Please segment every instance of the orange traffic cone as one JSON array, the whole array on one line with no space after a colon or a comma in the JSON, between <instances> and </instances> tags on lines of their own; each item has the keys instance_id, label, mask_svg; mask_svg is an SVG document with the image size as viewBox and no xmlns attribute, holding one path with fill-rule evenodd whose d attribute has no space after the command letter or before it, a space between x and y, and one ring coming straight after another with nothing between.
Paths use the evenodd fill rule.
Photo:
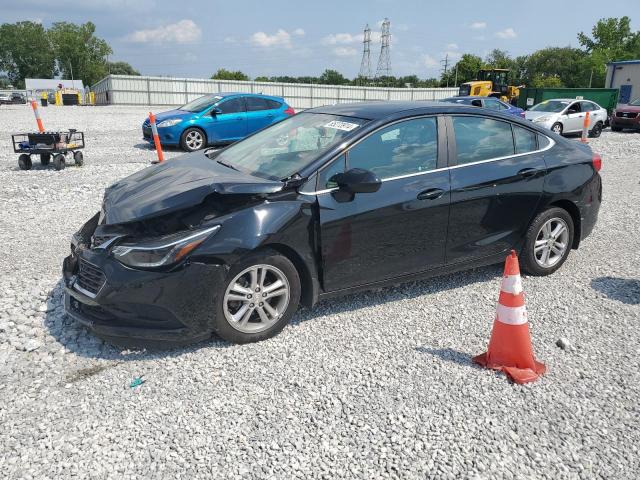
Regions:
<instances>
[{"instance_id":1,"label":"orange traffic cone","mask_svg":"<svg viewBox=\"0 0 640 480\"><path fill-rule=\"evenodd\" d=\"M518 261L516 253L512 250L506 261L497 311L492 333L487 352L473 358L473 362L485 367L503 371L516 383L522 384L534 381L547 370L545 365L536 361L533 352L527 319L527 315Z\"/></svg>"}]
</instances>

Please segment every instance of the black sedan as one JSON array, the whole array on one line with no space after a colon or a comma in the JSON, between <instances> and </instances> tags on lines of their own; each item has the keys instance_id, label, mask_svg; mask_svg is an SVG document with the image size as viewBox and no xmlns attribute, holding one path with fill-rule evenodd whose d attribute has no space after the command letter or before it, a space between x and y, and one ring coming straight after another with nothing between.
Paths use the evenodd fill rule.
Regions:
<instances>
[{"instance_id":1,"label":"black sedan","mask_svg":"<svg viewBox=\"0 0 640 480\"><path fill-rule=\"evenodd\" d=\"M145 169L107 188L102 209L73 236L70 256L64 262L67 313L113 343L185 343L207 338L214 333L234 343L253 342L274 336L289 322L300 303L310 307L320 299L356 291L503 261L509 249L517 249L523 269L533 275L548 275L558 269L594 228L601 200L600 157L584 145L573 142L514 117L462 105L420 102L381 102L335 105L308 110L265 129L225 149L198 151Z\"/></svg>"}]
</instances>

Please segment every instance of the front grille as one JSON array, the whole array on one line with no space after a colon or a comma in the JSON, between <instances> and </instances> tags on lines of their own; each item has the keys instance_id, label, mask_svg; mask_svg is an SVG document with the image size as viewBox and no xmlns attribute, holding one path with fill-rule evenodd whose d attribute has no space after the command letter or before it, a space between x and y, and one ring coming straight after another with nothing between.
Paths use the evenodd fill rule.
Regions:
<instances>
[{"instance_id":1,"label":"front grille","mask_svg":"<svg viewBox=\"0 0 640 480\"><path fill-rule=\"evenodd\" d=\"M636 118L638 114L637 112L616 112L616 117L621 118Z\"/></svg>"},{"instance_id":2,"label":"front grille","mask_svg":"<svg viewBox=\"0 0 640 480\"><path fill-rule=\"evenodd\" d=\"M95 296L103 286L106 280L104 274L100 269L80 258L79 269L77 276L76 285L86 291Z\"/></svg>"}]
</instances>

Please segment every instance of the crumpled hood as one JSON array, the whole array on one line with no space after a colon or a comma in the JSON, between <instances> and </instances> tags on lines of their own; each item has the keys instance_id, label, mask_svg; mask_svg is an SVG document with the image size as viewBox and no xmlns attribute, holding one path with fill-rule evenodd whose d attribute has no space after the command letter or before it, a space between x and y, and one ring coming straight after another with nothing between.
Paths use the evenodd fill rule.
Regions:
<instances>
[{"instance_id":1,"label":"crumpled hood","mask_svg":"<svg viewBox=\"0 0 640 480\"><path fill-rule=\"evenodd\" d=\"M273 193L283 189L283 182L263 179L245 174L219 164L205 155L203 151L196 151L144 169L114 184L106 189L103 202L104 222L108 224L116 224L142 220L180 210L197 205L212 193L227 194L245 194L249 195Z\"/></svg>"}]
</instances>

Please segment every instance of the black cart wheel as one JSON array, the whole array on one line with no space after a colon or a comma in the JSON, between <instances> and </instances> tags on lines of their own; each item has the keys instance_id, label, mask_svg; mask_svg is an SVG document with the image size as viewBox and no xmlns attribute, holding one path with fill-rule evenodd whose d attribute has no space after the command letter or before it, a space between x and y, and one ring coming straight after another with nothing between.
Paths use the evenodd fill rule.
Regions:
<instances>
[{"instance_id":1,"label":"black cart wheel","mask_svg":"<svg viewBox=\"0 0 640 480\"><path fill-rule=\"evenodd\" d=\"M84 162L83 155L83 154L80 150L76 151L73 154L74 161L76 166L82 166Z\"/></svg>"},{"instance_id":2,"label":"black cart wheel","mask_svg":"<svg viewBox=\"0 0 640 480\"><path fill-rule=\"evenodd\" d=\"M23 170L30 170L32 167L32 162L29 154L21 154L18 159L18 164L20 169Z\"/></svg>"},{"instance_id":3,"label":"black cart wheel","mask_svg":"<svg viewBox=\"0 0 640 480\"><path fill-rule=\"evenodd\" d=\"M42 153L44 154L40 154L40 162L42 166L46 166L49 165L51 157L52 156L48 153Z\"/></svg>"},{"instance_id":4,"label":"black cart wheel","mask_svg":"<svg viewBox=\"0 0 640 480\"><path fill-rule=\"evenodd\" d=\"M62 154L56 154L53 158L53 160L54 168L59 171L65 168L65 156Z\"/></svg>"}]
</instances>

